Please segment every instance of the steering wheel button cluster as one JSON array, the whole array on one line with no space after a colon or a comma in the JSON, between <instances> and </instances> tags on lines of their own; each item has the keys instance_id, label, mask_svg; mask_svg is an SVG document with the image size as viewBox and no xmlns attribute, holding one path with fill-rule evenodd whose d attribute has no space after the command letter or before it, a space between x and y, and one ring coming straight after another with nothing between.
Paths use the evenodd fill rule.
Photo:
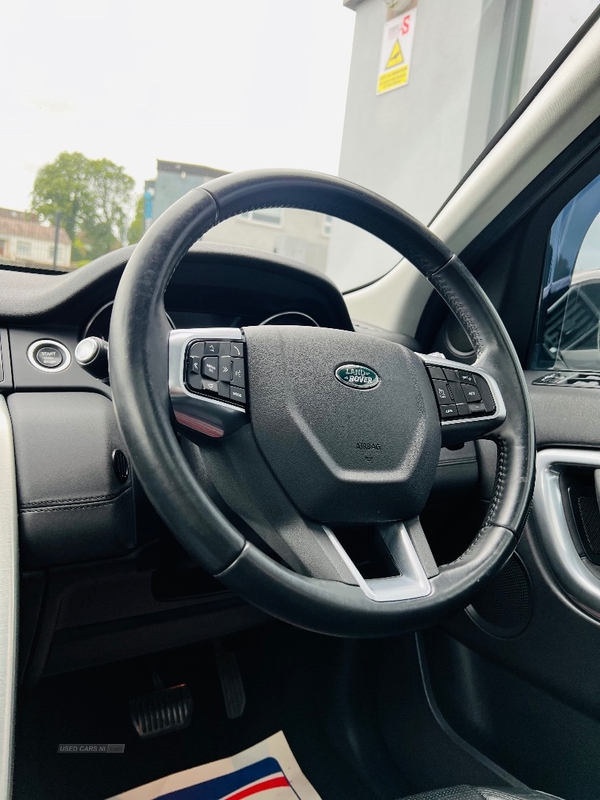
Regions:
<instances>
[{"instance_id":1,"label":"steering wheel button cluster","mask_svg":"<svg viewBox=\"0 0 600 800\"><path fill-rule=\"evenodd\" d=\"M468 403L477 403L481 401L481 395L478 389L475 385L466 384L462 384L461 388Z\"/></svg>"},{"instance_id":2,"label":"steering wheel button cluster","mask_svg":"<svg viewBox=\"0 0 600 800\"><path fill-rule=\"evenodd\" d=\"M245 386L245 381L244 360L240 358L233 358L233 371L231 381L232 384L237 387L244 388Z\"/></svg>"},{"instance_id":3,"label":"steering wheel button cluster","mask_svg":"<svg viewBox=\"0 0 600 800\"><path fill-rule=\"evenodd\" d=\"M230 383L232 378L232 370L233 366L231 357L227 356L221 356L219 359L219 380L226 383Z\"/></svg>"},{"instance_id":4,"label":"steering wheel button cluster","mask_svg":"<svg viewBox=\"0 0 600 800\"><path fill-rule=\"evenodd\" d=\"M190 359L201 359L204 354L204 342L196 342L190 347L189 354Z\"/></svg>"},{"instance_id":5,"label":"steering wheel button cluster","mask_svg":"<svg viewBox=\"0 0 600 800\"><path fill-rule=\"evenodd\" d=\"M230 400L245 404L246 402L246 393L245 389L233 386L230 386Z\"/></svg>"},{"instance_id":6,"label":"steering wheel button cluster","mask_svg":"<svg viewBox=\"0 0 600 800\"><path fill-rule=\"evenodd\" d=\"M244 342L226 340L195 341L189 344L185 361L185 383L188 389L195 393L204 394L237 404L246 404Z\"/></svg>"},{"instance_id":7,"label":"steering wheel button cluster","mask_svg":"<svg viewBox=\"0 0 600 800\"><path fill-rule=\"evenodd\" d=\"M431 380L439 380L444 381L446 378L444 371L441 367L431 366L427 367Z\"/></svg>"},{"instance_id":8,"label":"steering wheel button cluster","mask_svg":"<svg viewBox=\"0 0 600 800\"><path fill-rule=\"evenodd\" d=\"M458 382L450 382L449 386L451 394L456 403L459 403L463 404L467 402L466 398L461 386Z\"/></svg>"},{"instance_id":9,"label":"steering wheel button cluster","mask_svg":"<svg viewBox=\"0 0 600 800\"><path fill-rule=\"evenodd\" d=\"M482 414L486 413L486 408L484 403L479 402L477 403L469 403L469 408L470 414L474 415L478 414Z\"/></svg>"},{"instance_id":10,"label":"steering wheel button cluster","mask_svg":"<svg viewBox=\"0 0 600 800\"><path fill-rule=\"evenodd\" d=\"M443 419L451 418L455 418L459 416L458 408L456 404L448 404L440 406L440 417Z\"/></svg>"},{"instance_id":11,"label":"steering wheel button cluster","mask_svg":"<svg viewBox=\"0 0 600 800\"><path fill-rule=\"evenodd\" d=\"M218 381L211 380L207 379L203 379L201 387L202 391L213 393L217 393L218 391L219 385Z\"/></svg>"},{"instance_id":12,"label":"steering wheel button cluster","mask_svg":"<svg viewBox=\"0 0 600 800\"><path fill-rule=\"evenodd\" d=\"M192 356L189 361L189 372L193 374L200 374L200 366L201 362L200 359Z\"/></svg>"},{"instance_id":13,"label":"steering wheel button cluster","mask_svg":"<svg viewBox=\"0 0 600 800\"><path fill-rule=\"evenodd\" d=\"M437 401L440 406L444 404L450 403L453 399L450 393L448 384L442 381L437 380L433 380L434 391L436 396Z\"/></svg>"},{"instance_id":14,"label":"steering wheel button cluster","mask_svg":"<svg viewBox=\"0 0 600 800\"><path fill-rule=\"evenodd\" d=\"M428 373L430 377L437 403L441 420L481 416L495 413L496 409L492 394L484 378L480 375L470 371L427 365Z\"/></svg>"},{"instance_id":15,"label":"steering wheel button cluster","mask_svg":"<svg viewBox=\"0 0 600 800\"><path fill-rule=\"evenodd\" d=\"M218 357L204 357L202 361L202 374L205 378L214 379L218 379L219 373L219 361Z\"/></svg>"}]
</instances>

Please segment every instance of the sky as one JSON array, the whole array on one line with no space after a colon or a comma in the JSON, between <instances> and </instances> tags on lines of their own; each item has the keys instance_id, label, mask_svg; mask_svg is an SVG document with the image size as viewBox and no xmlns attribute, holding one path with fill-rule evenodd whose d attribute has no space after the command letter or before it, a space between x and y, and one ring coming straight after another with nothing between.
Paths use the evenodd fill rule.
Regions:
<instances>
[{"instance_id":1,"label":"sky","mask_svg":"<svg viewBox=\"0 0 600 800\"><path fill-rule=\"evenodd\" d=\"M4 76L0 157L0 207L27 209L36 171L63 151L80 151L90 158L105 157L124 167L141 192L144 180L156 176L156 159L202 164L228 170L279 166L337 173L354 25L354 14L340 0L120 0L15 0L1 4L0 23L4 38L0 54L0 71Z\"/></svg>"}]
</instances>

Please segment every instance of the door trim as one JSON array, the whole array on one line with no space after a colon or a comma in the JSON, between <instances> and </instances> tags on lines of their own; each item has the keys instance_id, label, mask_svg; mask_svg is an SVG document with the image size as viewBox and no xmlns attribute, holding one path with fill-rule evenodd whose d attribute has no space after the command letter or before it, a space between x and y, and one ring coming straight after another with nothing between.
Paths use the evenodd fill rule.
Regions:
<instances>
[{"instance_id":1,"label":"door trim","mask_svg":"<svg viewBox=\"0 0 600 800\"><path fill-rule=\"evenodd\" d=\"M551 448L540 451L537 456L537 481L533 503L537 532L543 549L553 572L563 590L592 617L600 618L600 580L586 565L587 558L581 556L571 535L564 508L560 484L561 467L568 466L590 467L600 469L600 451L571 448Z\"/></svg>"},{"instance_id":2,"label":"door trim","mask_svg":"<svg viewBox=\"0 0 600 800\"><path fill-rule=\"evenodd\" d=\"M15 457L11 422L5 398L0 394L0 800L8 800L12 795L13 742L16 687L17 610L18 606L18 525Z\"/></svg>"}]
</instances>

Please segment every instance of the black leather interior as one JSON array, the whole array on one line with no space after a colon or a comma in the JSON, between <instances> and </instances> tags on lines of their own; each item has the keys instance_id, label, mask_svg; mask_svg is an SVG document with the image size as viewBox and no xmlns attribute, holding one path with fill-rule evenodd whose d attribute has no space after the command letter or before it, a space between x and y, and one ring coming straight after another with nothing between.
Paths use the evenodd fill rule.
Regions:
<instances>
[{"instance_id":1,"label":"black leather interior","mask_svg":"<svg viewBox=\"0 0 600 800\"><path fill-rule=\"evenodd\" d=\"M560 800L554 796L540 792L529 790L501 789L474 787L464 785L440 789L412 796L403 800Z\"/></svg>"},{"instance_id":2,"label":"black leather interior","mask_svg":"<svg viewBox=\"0 0 600 800\"><path fill-rule=\"evenodd\" d=\"M114 470L112 455L116 449L125 450L110 400L99 394L83 392L22 392L9 395L8 405L13 427L17 473L18 503L22 558L29 566L45 566L111 557L127 552L135 545L134 509L130 476L121 481Z\"/></svg>"}]
</instances>

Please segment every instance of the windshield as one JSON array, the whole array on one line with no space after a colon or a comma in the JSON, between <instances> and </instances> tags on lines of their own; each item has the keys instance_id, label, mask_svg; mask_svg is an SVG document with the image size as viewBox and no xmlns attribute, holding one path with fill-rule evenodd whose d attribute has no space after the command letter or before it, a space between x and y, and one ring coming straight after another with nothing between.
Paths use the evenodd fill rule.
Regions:
<instances>
[{"instance_id":1,"label":"windshield","mask_svg":"<svg viewBox=\"0 0 600 800\"><path fill-rule=\"evenodd\" d=\"M208 0L160 2L56 0L50 3L6 3L3 12L3 143L0 149L0 264L62 271L81 268L100 255L138 241L161 212L190 189L228 171L268 167L303 168L339 175L385 195L426 224L531 86L597 5L589 0L562 0L443 2L436 0L230 0L226 4ZM307 264L328 274L343 291L377 280L399 260L396 252L331 216L287 209L258 210L217 227L205 239L260 248Z\"/></svg>"}]
</instances>

